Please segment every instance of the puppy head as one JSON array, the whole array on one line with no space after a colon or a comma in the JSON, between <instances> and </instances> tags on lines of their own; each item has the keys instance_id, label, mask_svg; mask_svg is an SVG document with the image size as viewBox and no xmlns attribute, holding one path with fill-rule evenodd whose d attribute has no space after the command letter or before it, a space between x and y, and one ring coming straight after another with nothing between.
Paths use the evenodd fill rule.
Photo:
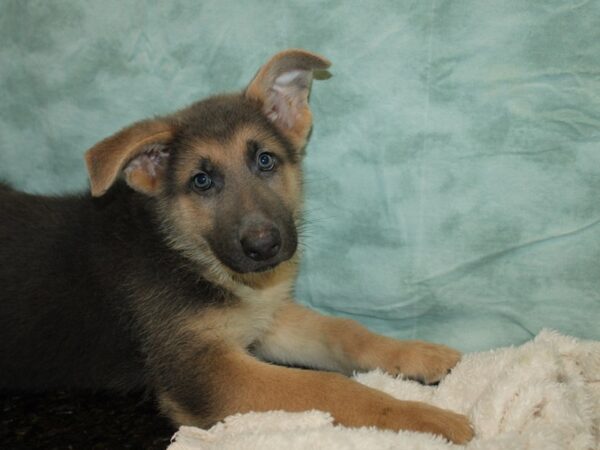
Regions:
<instances>
[{"instance_id":1,"label":"puppy head","mask_svg":"<svg viewBox=\"0 0 600 450\"><path fill-rule=\"evenodd\" d=\"M296 225L300 217L301 197L301 158L312 123L308 101L313 71L326 69L330 63L320 56L301 50L287 50L276 55L264 65L242 93L212 97L194 104L170 116L139 122L98 143L85 154L93 196L102 196L121 176L133 190L154 198L157 211L171 244L191 258L214 270L244 274L264 271L292 258L297 248Z\"/></svg>"}]
</instances>

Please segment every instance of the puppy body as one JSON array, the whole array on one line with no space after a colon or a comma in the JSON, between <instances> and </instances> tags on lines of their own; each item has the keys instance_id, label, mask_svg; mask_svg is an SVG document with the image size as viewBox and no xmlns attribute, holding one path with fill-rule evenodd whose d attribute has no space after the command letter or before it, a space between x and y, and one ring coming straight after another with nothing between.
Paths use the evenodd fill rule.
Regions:
<instances>
[{"instance_id":1,"label":"puppy body","mask_svg":"<svg viewBox=\"0 0 600 450\"><path fill-rule=\"evenodd\" d=\"M47 198L20 193L6 188L0 190L0 239L3 245L0 254L0 299L2 307L0 330L1 386L11 388L41 389L71 386L83 388L107 387L125 390L143 387L144 358L135 339L135 303L127 301L134 270L138 278L150 280L159 273L159 261L177 257L160 245L161 240L150 237L157 231L146 225L153 220L145 206L146 200L119 182L109 197L95 200L88 195L79 197Z\"/></svg>"},{"instance_id":2,"label":"puppy body","mask_svg":"<svg viewBox=\"0 0 600 450\"><path fill-rule=\"evenodd\" d=\"M66 387L127 390L148 388L156 395L163 411L177 424L207 426L234 412L276 409L295 411L318 409L330 411L338 422L351 426L367 425L439 433L458 443L468 440L473 433L465 417L419 403L402 402L334 373L285 368L264 362L287 363L346 373L378 367L430 382L438 381L458 360L459 354L447 347L419 342L403 342L376 335L352 321L321 316L295 304L291 295L297 264L297 230L301 220L302 193L300 164L311 123L308 96L313 71L328 67L326 59L297 49L276 54L258 73L243 93L205 99L173 115L139 122L98 143L86 155L91 184L91 195L52 198L25 194L0 185L0 387L34 389Z\"/></svg>"}]
</instances>

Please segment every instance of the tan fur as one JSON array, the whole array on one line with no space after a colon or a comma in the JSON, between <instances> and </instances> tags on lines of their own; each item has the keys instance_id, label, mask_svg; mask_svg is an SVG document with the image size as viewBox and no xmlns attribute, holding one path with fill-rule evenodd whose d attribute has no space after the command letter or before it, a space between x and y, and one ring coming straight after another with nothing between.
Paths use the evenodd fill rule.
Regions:
<instances>
[{"instance_id":1,"label":"tan fur","mask_svg":"<svg viewBox=\"0 0 600 450\"><path fill-rule=\"evenodd\" d=\"M227 308L214 308L203 312L196 317L188 318L185 322L184 329L190 331L200 339L207 340L215 340L227 342L240 349L245 349L262 336L266 331L272 327L274 315L280 309L283 302L290 296L293 280L286 277L280 280L272 281L269 286L255 289L245 284L237 283L231 279L225 286L233 291L238 301L233 305Z\"/></svg>"},{"instance_id":2,"label":"tan fur","mask_svg":"<svg viewBox=\"0 0 600 450\"><path fill-rule=\"evenodd\" d=\"M349 374L357 370L368 370L380 368L394 375L399 374L431 383L439 381L460 359L460 353L446 346L417 341L401 341L374 334L353 320L323 316L292 302L286 302L278 312L272 327L256 345L256 352L265 359L286 363L291 361L285 356L293 354L296 362L300 362L309 366L326 368Z\"/></svg>"},{"instance_id":3,"label":"tan fur","mask_svg":"<svg viewBox=\"0 0 600 450\"><path fill-rule=\"evenodd\" d=\"M141 169L134 169L126 174L126 179L127 183L131 186L135 186L137 191L150 195L155 192L159 187L159 182L157 178L148 176L147 172Z\"/></svg>"},{"instance_id":4,"label":"tan fur","mask_svg":"<svg viewBox=\"0 0 600 450\"><path fill-rule=\"evenodd\" d=\"M298 412L314 409L331 412L337 423L350 427L371 426L394 430L409 430L439 434L456 443L464 443L472 437L472 432L467 420L464 416L421 403L397 400L384 393L357 383L339 374L278 367L258 361L245 353L232 350L224 354L213 372L218 385L213 392L218 393L222 416L252 411L280 410ZM194 424L203 419L184 416L180 414L181 423ZM226 386L235 386L235 389L227 389ZM174 410L178 410L177 406L170 405Z\"/></svg>"},{"instance_id":5,"label":"tan fur","mask_svg":"<svg viewBox=\"0 0 600 450\"><path fill-rule=\"evenodd\" d=\"M353 321L322 316L290 301L291 280L283 277L280 282L261 289L253 289L244 284L235 287L240 301L230 308L213 310L186 321L186 331L190 331L200 339L210 339L228 343L227 357L215 364L213 375L216 385L212 390L222 406L221 414L278 409L293 411L316 409L331 412L337 422L349 426L377 426L383 428L425 431L440 434L457 443L467 442L472 435L468 420L463 416L420 403L398 401L380 392L360 385L344 377L329 373L283 368L261 363L245 353L244 349L253 348L258 356L271 361L294 363L346 372L380 367L393 373L401 373L411 376L422 376L422 372L409 372L414 369L427 369L431 381L441 378L459 357L458 353L445 347L432 344L397 341L373 334ZM185 423L197 424L199 419L185 417ZM234 391L223 388L230 383L236 386ZM176 415L181 418L181 414L175 407Z\"/></svg>"}]
</instances>

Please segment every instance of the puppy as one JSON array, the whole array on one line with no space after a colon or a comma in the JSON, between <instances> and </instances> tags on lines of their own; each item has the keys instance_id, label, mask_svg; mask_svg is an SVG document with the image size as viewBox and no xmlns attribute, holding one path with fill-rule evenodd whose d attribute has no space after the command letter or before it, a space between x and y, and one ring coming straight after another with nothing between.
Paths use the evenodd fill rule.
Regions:
<instances>
[{"instance_id":1,"label":"puppy","mask_svg":"<svg viewBox=\"0 0 600 450\"><path fill-rule=\"evenodd\" d=\"M322 316L295 303L291 294L298 267L298 230L302 207L302 159L312 120L308 100L313 73L331 65L324 57L302 50L288 50L276 55L261 68L244 92L207 98L171 115L137 122L98 143L85 154L92 193L60 197L30 195L0 185L0 387L11 389L91 388L125 391L149 388L163 411L175 424L207 427L233 413L273 410L302 411L314 409L331 412L338 424L437 433L456 443L468 442L473 433L466 417L422 403L402 401L348 379L344 374L377 368L430 383L440 380L460 359L459 353L444 346L415 341L399 341L371 333L354 321ZM310 367L327 371L292 369L272 363Z\"/></svg>"}]
</instances>

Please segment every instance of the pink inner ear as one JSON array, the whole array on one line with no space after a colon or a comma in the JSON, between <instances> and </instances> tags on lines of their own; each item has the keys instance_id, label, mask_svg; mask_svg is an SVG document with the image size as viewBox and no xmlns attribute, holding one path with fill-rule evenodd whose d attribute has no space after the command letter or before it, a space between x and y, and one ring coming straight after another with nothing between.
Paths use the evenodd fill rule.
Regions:
<instances>
[{"instance_id":1,"label":"pink inner ear","mask_svg":"<svg viewBox=\"0 0 600 450\"><path fill-rule=\"evenodd\" d=\"M144 148L143 152L139 154L126 165L124 172L127 175L134 171L140 170L144 172L150 177L155 178L162 170L168 154L166 150L166 146L158 144L154 144Z\"/></svg>"},{"instance_id":2,"label":"pink inner ear","mask_svg":"<svg viewBox=\"0 0 600 450\"><path fill-rule=\"evenodd\" d=\"M293 129L297 119L303 108L307 108L307 102L311 77L311 72L304 70L292 70L279 75L275 80L268 92L268 96L265 103L265 112L269 119L279 125L289 129Z\"/></svg>"}]
</instances>

